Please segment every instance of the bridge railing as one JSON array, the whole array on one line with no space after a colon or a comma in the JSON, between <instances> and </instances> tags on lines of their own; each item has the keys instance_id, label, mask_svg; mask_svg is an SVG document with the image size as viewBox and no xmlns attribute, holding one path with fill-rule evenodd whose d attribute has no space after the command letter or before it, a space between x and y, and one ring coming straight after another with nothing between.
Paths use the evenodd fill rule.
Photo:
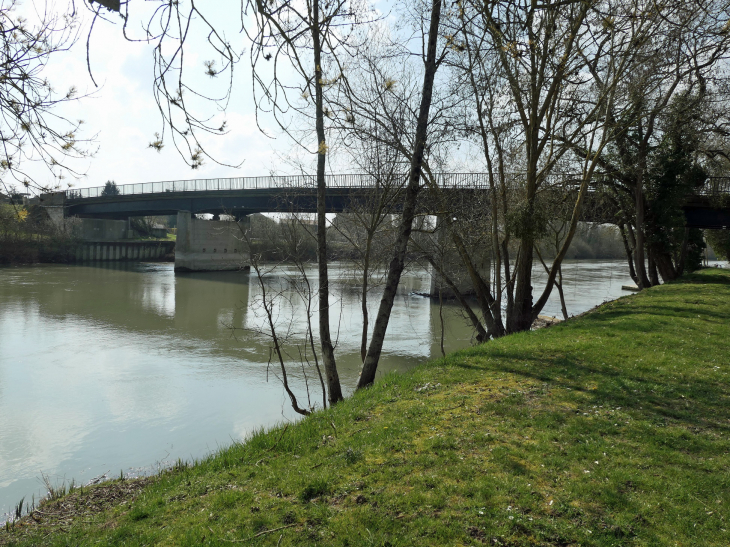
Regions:
<instances>
[{"instance_id":1,"label":"bridge railing","mask_svg":"<svg viewBox=\"0 0 730 547\"><path fill-rule=\"evenodd\" d=\"M107 186L67 190L67 198L72 199L101 197L105 196L151 194L174 192L190 192L223 191L293 187L304 187L313 185L310 177L304 176L282 177L267 177L246 177L179 180L117 185L111 188ZM340 175L340 178L348 177Z\"/></svg>"},{"instance_id":2,"label":"bridge railing","mask_svg":"<svg viewBox=\"0 0 730 547\"><path fill-rule=\"evenodd\" d=\"M316 177L312 175L297 175L293 176L269 176L179 180L117 185L112 188L105 186L66 190L67 199L77 199L124 195L155 194L171 192L200 192L290 188L295 189L316 188ZM488 179L485 173L441 173L436 175L440 183L445 187L478 188L488 186ZM327 188L373 188L378 186L378 180L373 176L365 174L340 174L336 175L327 175ZM407 175L403 174L402 178L404 184Z\"/></svg>"},{"instance_id":3,"label":"bridge railing","mask_svg":"<svg viewBox=\"0 0 730 547\"><path fill-rule=\"evenodd\" d=\"M710 177L700 189L698 189L697 194L707 196L725 195L730 194L730 177Z\"/></svg>"},{"instance_id":4,"label":"bridge railing","mask_svg":"<svg viewBox=\"0 0 730 547\"><path fill-rule=\"evenodd\" d=\"M297 189L316 188L316 177L312 175L297 175L293 176L271 176L178 180L118 185L111 188L105 186L66 190L67 199L80 199L122 195L161 194L171 192L201 192L220 191L282 189L286 188ZM435 175L441 188L489 188L489 178L487 173L439 173ZM378 186L378 180L374 176L366 174L340 174L327 176L327 185L329 189L346 188L374 188ZM711 177L697 193L703 195L730 194L730 177ZM581 178L568 175L555 175L548 178L556 180L546 180L546 186L572 184L578 187ZM509 185L520 186L521 174L508 175ZM402 182L405 185L407 174L401 174Z\"/></svg>"}]
</instances>

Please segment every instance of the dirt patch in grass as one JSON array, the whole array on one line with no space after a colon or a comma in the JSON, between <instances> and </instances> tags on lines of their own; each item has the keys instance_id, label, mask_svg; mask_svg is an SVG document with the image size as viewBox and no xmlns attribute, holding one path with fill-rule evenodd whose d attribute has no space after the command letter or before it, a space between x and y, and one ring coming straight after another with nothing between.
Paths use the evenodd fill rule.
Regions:
<instances>
[{"instance_id":1,"label":"dirt patch in grass","mask_svg":"<svg viewBox=\"0 0 730 547\"><path fill-rule=\"evenodd\" d=\"M29 534L47 531L49 533L58 530L65 531L65 526L80 520L88 522L93 517L102 513L107 510L129 505L145 487L153 481L154 477L144 477L139 479L129 480L119 480L84 488L78 488L68 495L60 499L42 502L38 508L0 530L0 545L6 545ZM113 522L104 523L106 528L114 528Z\"/></svg>"}]
</instances>

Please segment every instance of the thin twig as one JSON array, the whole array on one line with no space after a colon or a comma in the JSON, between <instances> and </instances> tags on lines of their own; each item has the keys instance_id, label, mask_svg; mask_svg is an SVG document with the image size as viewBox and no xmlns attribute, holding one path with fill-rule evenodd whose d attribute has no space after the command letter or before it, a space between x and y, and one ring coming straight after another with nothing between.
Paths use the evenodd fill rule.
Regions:
<instances>
[{"instance_id":1,"label":"thin twig","mask_svg":"<svg viewBox=\"0 0 730 547\"><path fill-rule=\"evenodd\" d=\"M269 533L275 532L281 530L292 527L296 526L300 523L294 523L287 525L273 529L267 530L260 532L249 538L247 539L253 539Z\"/></svg>"},{"instance_id":2,"label":"thin twig","mask_svg":"<svg viewBox=\"0 0 730 547\"><path fill-rule=\"evenodd\" d=\"M258 537L274 532L278 531L298 525L298 523L291 524L276 528L275 529L265 530L247 538L239 539L231 539L219 538L223 541L232 543L245 542L250 541ZM279 541L281 541L281 537Z\"/></svg>"},{"instance_id":3,"label":"thin twig","mask_svg":"<svg viewBox=\"0 0 730 547\"><path fill-rule=\"evenodd\" d=\"M287 424L276 442L271 447L266 450L269 451L270 451L274 449L278 444L281 440L284 434L288 428L289 426L289 424Z\"/></svg>"}]
</instances>

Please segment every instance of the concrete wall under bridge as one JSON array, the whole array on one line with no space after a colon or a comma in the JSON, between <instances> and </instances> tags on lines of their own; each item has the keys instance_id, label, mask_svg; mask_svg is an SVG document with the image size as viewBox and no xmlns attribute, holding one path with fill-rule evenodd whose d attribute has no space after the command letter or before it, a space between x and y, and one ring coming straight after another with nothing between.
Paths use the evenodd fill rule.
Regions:
<instances>
[{"instance_id":1,"label":"concrete wall under bridge","mask_svg":"<svg viewBox=\"0 0 730 547\"><path fill-rule=\"evenodd\" d=\"M179 211L177 218L177 238L175 252L175 271L215 271L248 269L250 265L250 259L246 244L242 237L242 230L246 230L251 225L248 216L237 222L231 221L205 220L197 219L188 211Z\"/></svg>"},{"instance_id":2,"label":"concrete wall under bridge","mask_svg":"<svg viewBox=\"0 0 730 547\"><path fill-rule=\"evenodd\" d=\"M77 262L112 261L130 261L161 260L175 251L175 241L110 241L108 242L82 242L77 245L75 256Z\"/></svg>"},{"instance_id":3,"label":"concrete wall under bridge","mask_svg":"<svg viewBox=\"0 0 730 547\"><path fill-rule=\"evenodd\" d=\"M63 208L45 207L54 225L62 232L71 235L80 240L90 242L107 242L120 240L135 237L136 233L130 233L128 220L93 219L73 217L67 218L63 217ZM166 234L159 234L159 237L166 237Z\"/></svg>"},{"instance_id":4,"label":"concrete wall under bridge","mask_svg":"<svg viewBox=\"0 0 730 547\"><path fill-rule=\"evenodd\" d=\"M128 221L121 220L99 219L93 219L86 218L75 220L73 228L74 234L81 239L85 241L101 241L99 242L128 239L129 226Z\"/></svg>"}]
</instances>

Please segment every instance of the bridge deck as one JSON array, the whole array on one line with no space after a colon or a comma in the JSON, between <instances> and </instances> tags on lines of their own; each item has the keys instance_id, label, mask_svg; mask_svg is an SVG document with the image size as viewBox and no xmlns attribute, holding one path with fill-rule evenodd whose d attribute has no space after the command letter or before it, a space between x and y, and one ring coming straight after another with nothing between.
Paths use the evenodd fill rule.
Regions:
<instances>
[{"instance_id":1,"label":"bridge deck","mask_svg":"<svg viewBox=\"0 0 730 547\"><path fill-rule=\"evenodd\" d=\"M71 200L111 196L191 192L259 190L299 190L316 188L316 177L312 175L297 175L293 176L275 176L177 180L119 185L114 187L117 194L105 193L106 186L78 189L66 190L66 199ZM370 189L385 185L384 181L368 174L340 174L336 175L327 175L327 187L335 189ZM486 173L440 173L435 176L443 187L476 188L489 188L489 181ZM406 175L396 175L391 177L405 183Z\"/></svg>"},{"instance_id":2,"label":"bridge deck","mask_svg":"<svg viewBox=\"0 0 730 547\"><path fill-rule=\"evenodd\" d=\"M299 212L312 213L316 211L316 178L310 175L291 176L244 177L166 181L121 185L110 188L106 186L67 190L63 196L66 215L99 218L124 218L135 216L168 215L183 210L193 213L227 213L240 216L258 212ZM730 177L716 177L710 179L684 206L689 226L717 228L730 226L730 202L718 209L716 196L730 196ZM341 212L347 210L355 199L383 186L383 182L373 176L364 174L327 175L327 198L326 207L329 212ZM460 192L489 191L489 173L440 173L436 175L440 188ZM556 175L548 181L547 186L571 187L576 190L580 178L572 175ZM520 186L520 174L511 174L510 179L516 189ZM405 184L405 175L395 176L400 185Z\"/></svg>"}]
</instances>

